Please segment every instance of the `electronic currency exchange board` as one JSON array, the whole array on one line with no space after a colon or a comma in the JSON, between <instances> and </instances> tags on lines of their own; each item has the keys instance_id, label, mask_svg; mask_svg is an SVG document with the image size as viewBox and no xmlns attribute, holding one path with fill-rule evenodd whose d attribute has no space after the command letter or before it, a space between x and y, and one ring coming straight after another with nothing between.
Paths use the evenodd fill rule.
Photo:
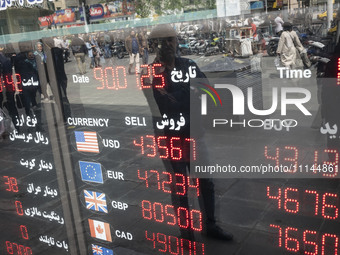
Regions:
<instances>
[{"instance_id":1,"label":"electronic currency exchange board","mask_svg":"<svg viewBox=\"0 0 340 255\"><path fill-rule=\"evenodd\" d=\"M180 255L241 254L301 254L334 255L339 253L340 224L339 219L339 189L338 168L339 164L338 101L339 87L334 76L322 85L321 102L317 99L318 91L314 69L301 79L288 78L272 66L273 58L262 58L262 70L255 69L251 59L240 59L223 56L187 56L186 64L166 71L160 62L154 62L155 54L150 54L149 65L142 65L142 73L128 73L128 58L110 58L101 62L101 67L90 69L84 74L79 74L76 60L60 64L58 50L51 46L49 38L41 38L47 58L45 69L50 78L49 101L37 99L36 105L32 101L28 112L17 103L27 87L34 87L37 81L16 64L12 74L1 73L1 91L8 98L2 119L12 120L14 125L0 143L1 155L0 187L1 215L0 254L176 254ZM34 47L37 41L29 41L26 48L9 47L6 57L16 62ZM233 234L233 240L220 240L207 232L212 220L224 231ZM67 88L59 81L61 67L67 78ZM337 60L330 60L333 64L337 69ZM175 92L180 92L181 102Z\"/></svg>"}]
</instances>

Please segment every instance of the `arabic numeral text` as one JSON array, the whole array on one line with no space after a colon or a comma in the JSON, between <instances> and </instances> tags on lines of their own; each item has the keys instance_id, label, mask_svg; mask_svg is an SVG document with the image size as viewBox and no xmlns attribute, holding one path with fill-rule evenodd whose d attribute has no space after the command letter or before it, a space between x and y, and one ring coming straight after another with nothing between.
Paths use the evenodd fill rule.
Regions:
<instances>
[{"instance_id":1,"label":"arabic numeral text","mask_svg":"<svg viewBox=\"0 0 340 255\"><path fill-rule=\"evenodd\" d=\"M323 173L334 173L335 171L335 166L332 164L327 164L323 163L325 164L320 165L322 164L315 164L310 167L310 171L314 172L315 174L316 172ZM305 168L306 166L306 171L308 171L308 167L306 164Z\"/></svg>"}]
</instances>

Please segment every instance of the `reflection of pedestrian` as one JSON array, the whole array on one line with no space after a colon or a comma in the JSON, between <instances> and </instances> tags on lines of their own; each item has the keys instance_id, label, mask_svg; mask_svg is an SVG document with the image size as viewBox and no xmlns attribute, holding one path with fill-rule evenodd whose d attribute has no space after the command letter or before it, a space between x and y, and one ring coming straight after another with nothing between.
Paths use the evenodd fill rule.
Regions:
<instances>
[{"instance_id":1,"label":"reflection of pedestrian","mask_svg":"<svg viewBox=\"0 0 340 255\"><path fill-rule=\"evenodd\" d=\"M95 38L95 36L92 36L90 41L92 48L94 60L94 63L95 67L101 67L100 62L100 58L102 55L101 51Z\"/></svg>"},{"instance_id":2,"label":"reflection of pedestrian","mask_svg":"<svg viewBox=\"0 0 340 255\"><path fill-rule=\"evenodd\" d=\"M287 22L284 25L284 30L281 35L280 38L277 50L277 53L280 57L282 65L289 68L293 68L292 69L296 67L297 54L297 50L295 46L293 38L290 33L292 31L292 27L291 23Z\"/></svg>"},{"instance_id":3,"label":"reflection of pedestrian","mask_svg":"<svg viewBox=\"0 0 340 255\"><path fill-rule=\"evenodd\" d=\"M112 43L110 36L108 33L108 31L106 31L104 35L104 48L105 58L111 58L111 52L110 48Z\"/></svg>"},{"instance_id":4,"label":"reflection of pedestrian","mask_svg":"<svg viewBox=\"0 0 340 255\"><path fill-rule=\"evenodd\" d=\"M87 48L88 56L91 60L90 67L91 69L94 68L95 64L95 59L94 57L92 45L90 41L89 36L86 36L85 40L85 44Z\"/></svg>"},{"instance_id":5,"label":"reflection of pedestrian","mask_svg":"<svg viewBox=\"0 0 340 255\"><path fill-rule=\"evenodd\" d=\"M250 17L248 20L248 24L252 27L251 28L253 38L257 41L258 40L257 35L257 28L252 19Z\"/></svg>"},{"instance_id":6,"label":"reflection of pedestrian","mask_svg":"<svg viewBox=\"0 0 340 255\"><path fill-rule=\"evenodd\" d=\"M73 54L75 57L77 61L78 66L80 73L81 74L85 74L86 72L85 56L87 53L87 49L83 39L79 38L76 34L71 43L71 47Z\"/></svg>"},{"instance_id":7,"label":"reflection of pedestrian","mask_svg":"<svg viewBox=\"0 0 340 255\"><path fill-rule=\"evenodd\" d=\"M275 32L278 33L283 30L283 26L284 22L282 18L282 13L279 13L279 14L275 19L274 21L276 25Z\"/></svg>"},{"instance_id":8,"label":"reflection of pedestrian","mask_svg":"<svg viewBox=\"0 0 340 255\"><path fill-rule=\"evenodd\" d=\"M140 45L141 45L136 35L134 30L132 30L129 36L126 38L125 43L126 49L128 52L130 57L129 66L129 74L132 74L132 70L131 70L134 63L136 63L136 72L139 73L140 71L140 59L139 61L140 55Z\"/></svg>"},{"instance_id":9,"label":"reflection of pedestrian","mask_svg":"<svg viewBox=\"0 0 340 255\"><path fill-rule=\"evenodd\" d=\"M207 160L207 153L203 138L204 134L203 128L200 125L200 112L197 116L190 113L190 95L192 79L197 78L201 79L207 82L206 76L200 71L198 67L192 60L178 57L176 57L177 39L176 33L172 27L168 25L159 25L153 29L149 37L157 41L158 51L153 65L160 64L161 66L155 68L155 73L159 77L164 77L163 83L161 78L151 78L145 82L149 82L153 90L151 95L145 90L143 90L150 106L154 119L155 132L164 137L179 137L179 146L185 148L185 139L192 138L196 140L197 155L201 158L199 162ZM199 179L199 191L200 195L198 198L203 218L201 220L204 233L210 237L223 240L230 240L233 238L232 234L224 232L221 228L216 225L215 212L215 196L214 185L211 179L207 178ZM168 172L173 172L180 175L187 176L190 169L190 159L171 160L164 160L163 162ZM184 118L186 124L178 130L170 129L157 129L156 120L159 114L175 121L182 117ZM182 195L178 195L178 188L175 184L171 184L171 190L172 202L175 208L189 208L188 198L187 194ZM194 238L186 229L181 228L181 234L183 238L188 239ZM195 134L192 133L190 126L195 126ZM159 87L155 86L164 83L164 87ZM144 69L143 74L148 73Z\"/></svg>"},{"instance_id":10,"label":"reflection of pedestrian","mask_svg":"<svg viewBox=\"0 0 340 255\"><path fill-rule=\"evenodd\" d=\"M148 64L149 51L147 35L147 29L145 28L142 30L144 31L139 34L139 41L141 42L142 52L142 63L144 64Z\"/></svg>"},{"instance_id":11,"label":"reflection of pedestrian","mask_svg":"<svg viewBox=\"0 0 340 255\"><path fill-rule=\"evenodd\" d=\"M37 42L35 46L36 51L35 49L34 55L36 56L36 60L39 77L40 82L41 92L44 97L44 101L48 101L48 95L47 91L48 81L48 77L46 71L46 56L43 50L43 46L41 42Z\"/></svg>"},{"instance_id":12,"label":"reflection of pedestrian","mask_svg":"<svg viewBox=\"0 0 340 255\"><path fill-rule=\"evenodd\" d=\"M66 122L67 118L71 116L70 104L67 97L67 77L65 72L65 68L63 58L63 50L54 46L54 44L47 38L45 45L50 51L49 53L51 57L47 58L48 73L50 78L50 85L53 92L54 97L59 109L60 113L62 116L64 122Z\"/></svg>"},{"instance_id":13,"label":"reflection of pedestrian","mask_svg":"<svg viewBox=\"0 0 340 255\"><path fill-rule=\"evenodd\" d=\"M21 77L22 89L25 111L27 116L31 115L31 107L36 108L37 104L37 93L40 88L40 84L38 74L37 64L35 58L35 56L31 50L30 52L26 53L22 53L16 57L15 64L16 72L20 74Z\"/></svg>"}]
</instances>

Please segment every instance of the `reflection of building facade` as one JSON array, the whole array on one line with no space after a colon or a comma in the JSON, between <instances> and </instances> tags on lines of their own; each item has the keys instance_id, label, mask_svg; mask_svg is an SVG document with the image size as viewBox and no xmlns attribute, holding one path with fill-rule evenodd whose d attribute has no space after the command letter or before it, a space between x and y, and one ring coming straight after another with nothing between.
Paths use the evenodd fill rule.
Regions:
<instances>
[{"instance_id":1,"label":"reflection of building facade","mask_svg":"<svg viewBox=\"0 0 340 255\"><path fill-rule=\"evenodd\" d=\"M44 1L42 4L38 4L29 6L25 6L21 7L13 5L6 10L0 11L0 34L7 34L27 32L40 30L39 26L38 17L43 16L49 15L54 12L54 7L52 3L48 1Z\"/></svg>"},{"instance_id":2,"label":"reflection of building facade","mask_svg":"<svg viewBox=\"0 0 340 255\"><path fill-rule=\"evenodd\" d=\"M62 10L62 9L78 7L79 3L79 1L77 0L54 0L55 8L57 10Z\"/></svg>"}]
</instances>

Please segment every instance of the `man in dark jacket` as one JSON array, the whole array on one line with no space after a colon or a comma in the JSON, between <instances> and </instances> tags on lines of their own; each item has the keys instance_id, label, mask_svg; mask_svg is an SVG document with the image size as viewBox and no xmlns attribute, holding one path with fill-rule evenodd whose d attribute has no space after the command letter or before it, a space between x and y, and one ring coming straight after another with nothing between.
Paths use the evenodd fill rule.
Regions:
<instances>
[{"instance_id":1,"label":"man in dark jacket","mask_svg":"<svg viewBox=\"0 0 340 255\"><path fill-rule=\"evenodd\" d=\"M71 43L71 47L73 54L75 57L77 61L78 66L80 73L81 74L85 74L86 72L85 55L87 54L87 48L85 44L84 40L77 35L76 34Z\"/></svg>"},{"instance_id":2,"label":"man in dark jacket","mask_svg":"<svg viewBox=\"0 0 340 255\"><path fill-rule=\"evenodd\" d=\"M208 83L206 76L199 68L194 61L184 58L176 57L177 41L177 35L173 28L169 25L159 25L153 29L149 37L157 41L157 54L152 66L154 73L145 79L145 84L149 83L153 91L145 89L143 91L146 97L153 116L155 134L161 137L176 137L178 142L179 146L183 148L183 157L180 159L162 160L168 172L173 172L178 175L187 176L190 171L190 163L196 159L196 156L189 156L190 159L184 157L185 145L185 141L192 138L196 140L196 147L197 161L206 163L208 162L207 151L204 141L204 130L201 124L200 112L190 112L191 103L199 98L199 94L195 93L195 89L191 87L198 80ZM216 224L215 211L215 190L213 181L209 178L201 178L196 180L199 182L199 202L202 214L201 224L203 233L209 237L221 240L228 241L233 240L233 234L224 231ZM188 195L179 196L176 185L172 183L171 190L172 202L175 207L189 208ZM176 123L182 119L183 125L178 129L161 127L159 128L157 124L157 116L167 116L168 119L172 119ZM192 233L182 228L180 229L182 238L188 239L192 239ZM142 74L147 75L148 71L143 69ZM170 147L172 144L166 144ZM196 127L192 129L189 127Z\"/></svg>"},{"instance_id":3,"label":"man in dark jacket","mask_svg":"<svg viewBox=\"0 0 340 255\"><path fill-rule=\"evenodd\" d=\"M136 72L139 73L140 73L140 59L139 61L140 56L141 44L136 36L135 32L136 31L132 30L129 36L126 38L125 43L126 50L128 51L130 57L129 66L129 74L132 74L132 68L134 63L136 63Z\"/></svg>"}]
</instances>

